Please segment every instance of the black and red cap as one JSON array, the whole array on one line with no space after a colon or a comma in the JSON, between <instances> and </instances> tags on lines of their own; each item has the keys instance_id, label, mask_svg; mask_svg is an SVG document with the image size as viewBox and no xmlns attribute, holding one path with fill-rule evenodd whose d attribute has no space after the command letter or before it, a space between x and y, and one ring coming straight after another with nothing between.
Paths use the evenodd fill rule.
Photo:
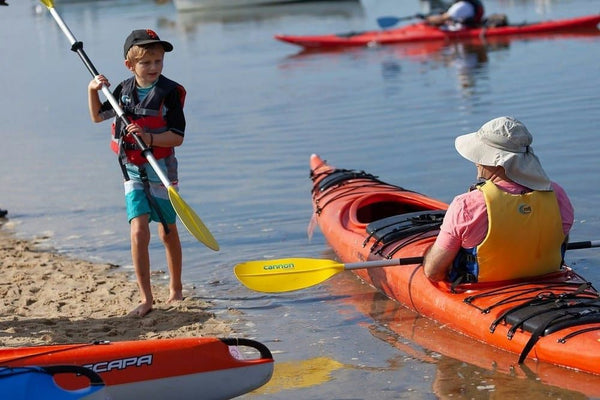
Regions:
<instances>
[{"instance_id":1,"label":"black and red cap","mask_svg":"<svg viewBox=\"0 0 600 400\"><path fill-rule=\"evenodd\" d=\"M169 52L173 50L172 44L166 41L160 40L159 36L152 30L148 29L133 30L130 35L126 39L124 46L124 58L127 58L127 54L130 48L135 45L144 45L156 43L160 43L164 47L165 52Z\"/></svg>"}]
</instances>

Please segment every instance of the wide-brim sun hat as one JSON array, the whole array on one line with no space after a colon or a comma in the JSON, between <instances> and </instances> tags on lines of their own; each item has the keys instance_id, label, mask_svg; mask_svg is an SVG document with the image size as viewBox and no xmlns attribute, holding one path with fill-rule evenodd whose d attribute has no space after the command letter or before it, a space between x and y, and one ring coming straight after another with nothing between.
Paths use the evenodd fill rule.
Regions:
<instances>
[{"instance_id":1,"label":"wide-brim sun hat","mask_svg":"<svg viewBox=\"0 0 600 400\"><path fill-rule=\"evenodd\" d=\"M533 139L531 134L524 124L512 117L505 116L493 119L484 124L478 131L457 137L455 141L456 150L465 158L473 163L488 166L503 166L506 175L510 180L534 190L546 191L551 189L551 182L541 165L531 146Z\"/></svg>"},{"instance_id":2,"label":"wide-brim sun hat","mask_svg":"<svg viewBox=\"0 0 600 400\"><path fill-rule=\"evenodd\" d=\"M141 46L151 44L158 43L162 45L166 53L173 50L173 45L167 41L161 40L157 34L153 30L147 29L140 29L132 31L125 41L124 46L124 58L127 58L127 54L130 48L135 45Z\"/></svg>"}]
</instances>

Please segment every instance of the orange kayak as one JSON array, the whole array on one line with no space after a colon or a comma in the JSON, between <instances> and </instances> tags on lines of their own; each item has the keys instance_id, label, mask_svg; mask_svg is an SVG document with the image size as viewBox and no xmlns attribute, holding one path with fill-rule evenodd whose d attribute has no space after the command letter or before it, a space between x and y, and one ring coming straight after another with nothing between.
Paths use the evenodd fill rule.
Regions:
<instances>
[{"instance_id":1,"label":"orange kayak","mask_svg":"<svg viewBox=\"0 0 600 400\"><path fill-rule=\"evenodd\" d=\"M86 367L99 375L104 382L106 391L112 400L149 399L205 399L229 399L256 389L269 381L273 372L273 358L267 347L258 342L246 339L190 338L148 340L41 346L0 349L0 366L12 368L30 366L71 365ZM56 381L63 389L74 390L87 387L89 383L84 377L71 374L55 376Z\"/></svg>"},{"instance_id":2,"label":"orange kayak","mask_svg":"<svg viewBox=\"0 0 600 400\"><path fill-rule=\"evenodd\" d=\"M591 284L567 266L561 271L531 279L480 284L474 283L453 286L449 283L433 283L426 278L421 264L357 269L353 271L362 279L386 295L421 315L430 318L455 331L471 338L514 354L514 363L528 362L532 359L600 375L600 295ZM342 261L346 263L421 257L435 239L448 204L418 193L380 181L377 177L361 171L333 168L316 155L312 155L310 161L314 217L327 241Z\"/></svg>"},{"instance_id":3,"label":"orange kayak","mask_svg":"<svg viewBox=\"0 0 600 400\"><path fill-rule=\"evenodd\" d=\"M380 293L356 284L354 274L339 274L335 278L323 283L324 287L336 297L337 301L344 304L344 313L348 306L352 307L358 312L377 322L378 328L369 327L369 333L402 352L405 356L435 367L436 372L432 383L432 389L437 398L446 399L457 396L458 387L467 390L460 398L472 398L468 396L470 387L474 398L485 398L476 387L482 384L483 379L490 383L495 381L494 398L515 398L514 394L522 390L531 399L547 398L547 393L553 393L553 398L578 398L571 394L560 393L556 388L572 391L596 399L600 398L600 380L598 376L544 362L529 362L517 367L515 354L511 353L472 339L422 316L392 300L386 298ZM506 376L510 376L510 385L496 384L507 380ZM352 295L348 295L348 288L353 286Z\"/></svg>"}]
</instances>

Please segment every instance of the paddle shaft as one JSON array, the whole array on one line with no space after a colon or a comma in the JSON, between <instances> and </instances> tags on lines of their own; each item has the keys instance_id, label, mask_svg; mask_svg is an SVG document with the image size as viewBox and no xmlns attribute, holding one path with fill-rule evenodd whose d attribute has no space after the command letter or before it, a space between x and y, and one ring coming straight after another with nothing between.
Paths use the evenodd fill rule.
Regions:
<instances>
[{"instance_id":1,"label":"paddle shaft","mask_svg":"<svg viewBox=\"0 0 600 400\"><path fill-rule=\"evenodd\" d=\"M400 17L396 17L396 21L399 22L413 19L422 18L425 16L422 14L415 14L415 15Z\"/></svg>"},{"instance_id":2,"label":"paddle shaft","mask_svg":"<svg viewBox=\"0 0 600 400\"><path fill-rule=\"evenodd\" d=\"M377 22L380 27L384 29L389 28L394 26L400 22L404 21L418 18L423 19L430 15L416 14L415 15L402 17L386 16L377 18Z\"/></svg>"},{"instance_id":3,"label":"paddle shaft","mask_svg":"<svg viewBox=\"0 0 600 400\"><path fill-rule=\"evenodd\" d=\"M567 250L582 249L589 248L600 247L600 240L593 240L591 241L585 241L568 243L567 248Z\"/></svg>"},{"instance_id":4,"label":"paddle shaft","mask_svg":"<svg viewBox=\"0 0 600 400\"><path fill-rule=\"evenodd\" d=\"M377 260L371 261L351 263L344 264L344 269L349 270L368 268L377 267L382 267L404 265L409 265L420 264L424 261L424 257L408 257L406 258Z\"/></svg>"},{"instance_id":5,"label":"paddle shaft","mask_svg":"<svg viewBox=\"0 0 600 400\"><path fill-rule=\"evenodd\" d=\"M48 7L48 9L62 31L68 39L71 45L71 50L76 52L92 76L96 77L99 73L83 49L83 43L77 40L54 7ZM160 167L156 159L153 155L150 149L141 139L138 135L132 134L133 137L140 148L143 155L152 167L165 187L169 188L172 184ZM131 122L126 117L124 112L108 87L103 86L101 90L119 117L126 126Z\"/></svg>"},{"instance_id":6,"label":"paddle shaft","mask_svg":"<svg viewBox=\"0 0 600 400\"><path fill-rule=\"evenodd\" d=\"M344 269L349 270L368 268L382 267L404 265L422 264L424 257L406 257L408 258L391 259L377 260L344 264ZM587 248L600 247L600 240L573 242L567 244L567 250L585 249Z\"/></svg>"}]
</instances>

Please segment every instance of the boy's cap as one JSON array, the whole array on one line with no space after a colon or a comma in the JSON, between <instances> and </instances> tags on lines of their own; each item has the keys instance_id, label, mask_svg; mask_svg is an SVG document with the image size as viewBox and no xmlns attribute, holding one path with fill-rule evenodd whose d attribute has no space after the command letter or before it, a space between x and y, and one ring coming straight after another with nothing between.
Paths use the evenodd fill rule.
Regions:
<instances>
[{"instance_id":1,"label":"boy's cap","mask_svg":"<svg viewBox=\"0 0 600 400\"><path fill-rule=\"evenodd\" d=\"M124 58L127 58L127 54L130 48L135 45L143 45L156 43L160 43L164 47L165 52L169 52L173 50L172 44L166 41L160 40L159 36L153 31L149 29L141 29L132 31L130 35L126 39L124 46Z\"/></svg>"}]
</instances>

